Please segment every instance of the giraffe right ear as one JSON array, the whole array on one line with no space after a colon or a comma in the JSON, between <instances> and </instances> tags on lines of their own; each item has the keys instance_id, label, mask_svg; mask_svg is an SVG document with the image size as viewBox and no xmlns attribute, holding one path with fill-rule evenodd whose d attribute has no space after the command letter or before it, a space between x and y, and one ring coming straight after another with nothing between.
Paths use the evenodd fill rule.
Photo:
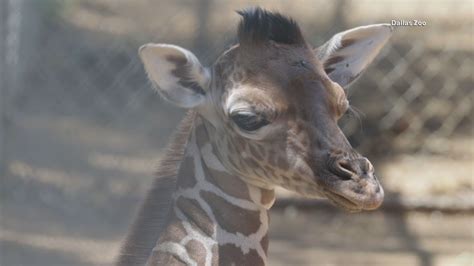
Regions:
<instances>
[{"instance_id":1,"label":"giraffe right ear","mask_svg":"<svg viewBox=\"0 0 474 266\"><path fill-rule=\"evenodd\" d=\"M203 67L195 55L191 52L178 46L166 44L150 44L143 45L139 49L139 54L150 79L157 90L163 98L181 107L188 108L196 107L204 102L207 89L209 85L210 77L209 70Z\"/></svg>"},{"instance_id":2,"label":"giraffe right ear","mask_svg":"<svg viewBox=\"0 0 474 266\"><path fill-rule=\"evenodd\" d=\"M373 60L387 42L394 30L390 24L373 24L355 28L334 35L329 41L317 49L317 56L322 62L325 70L329 77L343 87L347 87L354 82Z\"/></svg>"}]
</instances>

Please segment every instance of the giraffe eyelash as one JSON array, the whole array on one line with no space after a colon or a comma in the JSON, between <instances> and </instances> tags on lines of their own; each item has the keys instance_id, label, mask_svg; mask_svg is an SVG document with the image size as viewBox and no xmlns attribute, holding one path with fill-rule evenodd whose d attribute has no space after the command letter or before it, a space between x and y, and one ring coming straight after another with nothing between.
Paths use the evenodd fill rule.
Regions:
<instances>
[{"instance_id":1,"label":"giraffe eyelash","mask_svg":"<svg viewBox=\"0 0 474 266\"><path fill-rule=\"evenodd\" d=\"M240 129L245 131L248 132L254 132L267 125L271 123L270 122L265 116L261 114L257 114L249 112L238 112L231 114L231 118L234 122Z\"/></svg>"}]
</instances>

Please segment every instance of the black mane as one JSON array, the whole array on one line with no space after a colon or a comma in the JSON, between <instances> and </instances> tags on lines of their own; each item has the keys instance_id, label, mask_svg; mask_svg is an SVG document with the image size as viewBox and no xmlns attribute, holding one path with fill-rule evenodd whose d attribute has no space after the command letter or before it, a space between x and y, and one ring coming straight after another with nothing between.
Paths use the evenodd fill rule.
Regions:
<instances>
[{"instance_id":1,"label":"black mane","mask_svg":"<svg viewBox=\"0 0 474 266\"><path fill-rule=\"evenodd\" d=\"M277 43L294 45L293 44L304 44L304 39L297 23L292 19L276 12L270 12L258 7L254 7L239 11L236 12L242 16L242 19L238 28L238 36L240 43L256 43L268 41L273 41Z\"/></svg>"}]
</instances>

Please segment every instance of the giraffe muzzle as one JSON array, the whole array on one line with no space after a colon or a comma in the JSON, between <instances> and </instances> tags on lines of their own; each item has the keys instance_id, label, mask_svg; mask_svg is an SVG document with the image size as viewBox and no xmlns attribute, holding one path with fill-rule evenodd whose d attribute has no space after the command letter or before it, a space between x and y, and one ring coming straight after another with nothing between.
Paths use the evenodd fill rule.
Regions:
<instances>
[{"instance_id":1,"label":"giraffe muzzle","mask_svg":"<svg viewBox=\"0 0 474 266\"><path fill-rule=\"evenodd\" d=\"M367 158L358 155L356 156L329 156L327 163L327 167L328 173L322 177L322 182L324 186L325 193L329 200L339 206L351 211L366 210L372 210L378 208L382 203L384 196L384 192L382 187L374 172L374 168Z\"/></svg>"}]
</instances>

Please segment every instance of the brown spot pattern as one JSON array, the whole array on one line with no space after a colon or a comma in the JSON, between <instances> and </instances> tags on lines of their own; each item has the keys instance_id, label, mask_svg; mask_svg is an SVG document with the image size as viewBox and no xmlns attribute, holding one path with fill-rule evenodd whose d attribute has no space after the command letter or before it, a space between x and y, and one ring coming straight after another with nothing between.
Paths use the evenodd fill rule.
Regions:
<instances>
[{"instance_id":1,"label":"brown spot pattern","mask_svg":"<svg viewBox=\"0 0 474 266\"><path fill-rule=\"evenodd\" d=\"M196 125L195 131L196 137L196 141L199 148L200 149L208 142L209 138L208 139L208 134L204 125L202 124L197 126Z\"/></svg>"},{"instance_id":2,"label":"brown spot pattern","mask_svg":"<svg viewBox=\"0 0 474 266\"><path fill-rule=\"evenodd\" d=\"M205 179L211 183L217 186L231 196L236 197L241 199L250 200L250 196L249 194L247 185L238 177L233 175L227 174L229 173L219 171L209 168L203 163L203 167L205 175Z\"/></svg>"},{"instance_id":3,"label":"brown spot pattern","mask_svg":"<svg viewBox=\"0 0 474 266\"><path fill-rule=\"evenodd\" d=\"M218 265L219 261L218 245L213 245L211 250L212 252L212 254L211 265L216 266Z\"/></svg>"},{"instance_id":4,"label":"brown spot pattern","mask_svg":"<svg viewBox=\"0 0 474 266\"><path fill-rule=\"evenodd\" d=\"M191 188L195 186L196 184L194 164L194 158L193 158L189 156L185 156L183 160L179 169L177 176L179 177L177 182L177 186L180 188Z\"/></svg>"},{"instance_id":5,"label":"brown spot pattern","mask_svg":"<svg viewBox=\"0 0 474 266\"><path fill-rule=\"evenodd\" d=\"M196 200L182 197L179 197L176 202L177 207L182 210L188 221L196 228L201 231L208 236L212 236L214 230L212 221L207 215Z\"/></svg>"},{"instance_id":6,"label":"brown spot pattern","mask_svg":"<svg viewBox=\"0 0 474 266\"><path fill-rule=\"evenodd\" d=\"M260 226L260 212L243 209L239 207L228 202L224 199L211 192L201 191L200 194L203 199L209 204L217 221L221 228L230 233L236 233L238 232L245 235L249 235L256 232Z\"/></svg>"},{"instance_id":7,"label":"brown spot pattern","mask_svg":"<svg viewBox=\"0 0 474 266\"><path fill-rule=\"evenodd\" d=\"M264 261L258 254L256 250L252 249L246 254L243 253L241 249L233 244L227 244L219 246L219 265L234 265L238 266L249 265L256 266L260 265L264 265Z\"/></svg>"},{"instance_id":8,"label":"brown spot pattern","mask_svg":"<svg viewBox=\"0 0 474 266\"><path fill-rule=\"evenodd\" d=\"M158 243L167 242L174 242L179 241L186 236L186 231L182 225L181 221L178 220L176 216L173 213L170 220L174 222L172 222L165 228L159 239Z\"/></svg>"},{"instance_id":9,"label":"brown spot pattern","mask_svg":"<svg viewBox=\"0 0 474 266\"><path fill-rule=\"evenodd\" d=\"M195 240L190 240L185 246L186 249L189 255L197 264L198 265L205 265L206 250L202 243L199 242Z\"/></svg>"},{"instance_id":10,"label":"brown spot pattern","mask_svg":"<svg viewBox=\"0 0 474 266\"><path fill-rule=\"evenodd\" d=\"M146 265L157 265L182 266L186 266L187 264L179 259L177 256L171 253L159 251L153 251L152 255L150 256L149 261Z\"/></svg>"}]
</instances>

